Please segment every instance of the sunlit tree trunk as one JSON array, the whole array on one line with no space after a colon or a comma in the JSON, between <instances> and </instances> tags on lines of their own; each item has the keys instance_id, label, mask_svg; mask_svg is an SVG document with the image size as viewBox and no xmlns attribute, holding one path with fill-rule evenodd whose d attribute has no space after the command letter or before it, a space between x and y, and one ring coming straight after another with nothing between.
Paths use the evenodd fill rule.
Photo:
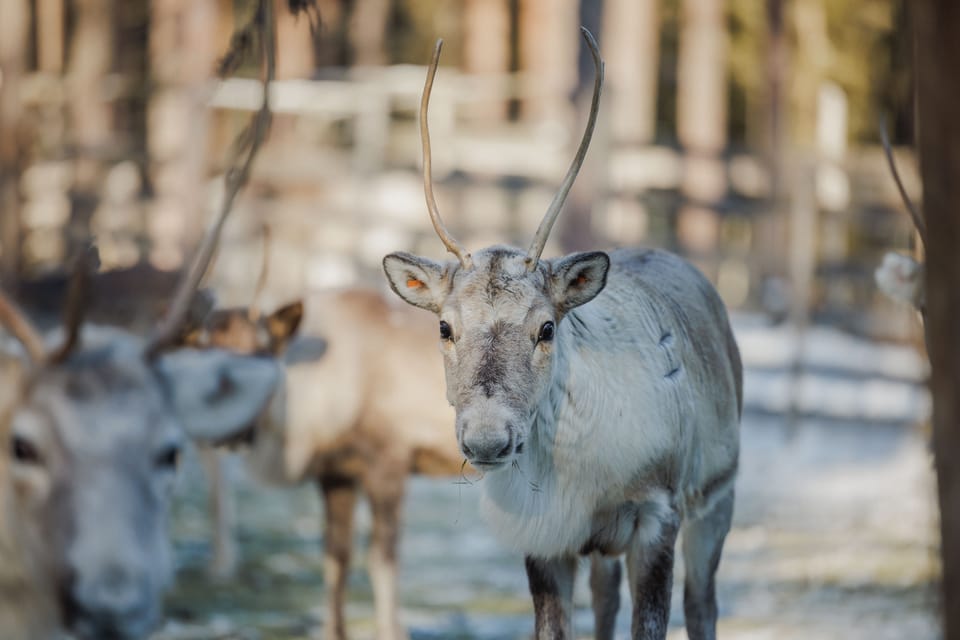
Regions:
<instances>
[{"instance_id":1,"label":"sunlit tree trunk","mask_svg":"<svg viewBox=\"0 0 960 640\"><path fill-rule=\"evenodd\" d=\"M684 0L682 7L678 61L677 130L684 154L685 167L682 187L686 202L679 213L678 239L682 247L696 257L712 257L719 239L720 221L714 206L726 192L726 176L720 155L726 144L727 90L727 45L723 0Z\"/></svg>"},{"instance_id":2,"label":"sunlit tree trunk","mask_svg":"<svg viewBox=\"0 0 960 640\"><path fill-rule=\"evenodd\" d=\"M659 0L605 0L603 29L604 53L608 63L607 72L608 116L610 123L612 141L616 144L648 144L653 141L656 131L656 110L660 31Z\"/></svg>"},{"instance_id":3,"label":"sunlit tree trunk","mask_svg":"<svg viewBox=\"0 0 960 640\"><path fill-rule=\"evenodd\" d=\"M505 74L510 71L511 53L511 19L508 1L492 2L488 0L465 0L462 16L463 26L463 68L466 73L482 75L494 75ZM502 104L478 106L470 115L477 119L496 122L505 117L507 110L507 102Z\"/></svg>"},{"instance_id":4,"label":"sunlit tree trunk","mask_svg":"<svg viewBox=\"0 0 960 640\"><path fill-rule=\"evenodd\" d=\"M960 243L960 131L960 85L956 77L956 64L960 57L960 4L952 0L919 0L914 3L916 38L915 74L917 79L919 130L918 138L924 196L924 210L928 231L925 283L927 293L926 330L931 366L931 388L933 399L933 437L941 519L941 550L943 563L942 606L945 640L960 640L960 464L960 343L956 329L960 311L960 260L956 257Z\"/></svg>"},{"instance_id":5,"label":"sunlit tree trunk","mask_svg":"<svg viewBox=\"0 0 960 640\"><path fill-rule=\"evenodd\" d=\"M23 0L0 0L0 73L0 166L0 215L0 275L8 287L14 287L19 273L21 232L20 225L18 186L20 171L20 152L18 142L18 128L20 109L19 82L24 69L29 17L27 2Z\"/></svg>"}]
</instances>

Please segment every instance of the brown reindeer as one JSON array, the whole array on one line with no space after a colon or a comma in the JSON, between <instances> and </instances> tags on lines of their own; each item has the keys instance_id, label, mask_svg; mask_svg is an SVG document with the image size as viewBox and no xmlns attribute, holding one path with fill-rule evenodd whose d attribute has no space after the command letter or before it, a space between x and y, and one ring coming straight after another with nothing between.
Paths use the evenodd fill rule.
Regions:
<instances>
[{"instance_id":1,"label":"brown reindeer","mask_svg":"<svg viewBox=\"0 0 960 640\"><path fill-rule=\"evenodd\" d=\"M402 502L408 474L454 475L464 464L452 432L453 412L441 398L430 392L443 387L443 366L428 355L434 340L434 326L421 315L397 305L374 291L351 289L311 296L306 306L297 301L263 316L242 308L213 311L204 326L186 336L186 343L195 347L219 347L237 354L271 357L283 364L283 379L267 412L257 422L247 460L254 473L268 481L287 484L316 480L324 504L324 580L329 587L324 637L330 640L346 639L344 600L353 543L353 515L358 494L367 496L373 518L368 563L375 600L377 639L388 640L407 636L397 618L397 554Z\"/></svg>"}]
</instances>

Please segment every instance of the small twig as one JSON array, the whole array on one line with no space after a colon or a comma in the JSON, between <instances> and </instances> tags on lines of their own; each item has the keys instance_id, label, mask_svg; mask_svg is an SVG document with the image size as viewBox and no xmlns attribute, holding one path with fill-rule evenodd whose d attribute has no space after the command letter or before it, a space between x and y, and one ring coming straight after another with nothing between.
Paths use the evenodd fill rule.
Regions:
<instances>
[{"instance_id":1,"label":"small twig","mask_svg":"<svg viewBox=\"0 0 960 640\"><path fill-rule=\"evenodd\" d=\"M909 197L903 184L896 165L886 128L886 121L885 116L881 115L880 120L880 133L882 144L889 168L892 174L902 200L910 215L914 225L918 232L924 247L927 243L927 234L925 222Z\"/></svg>"},{"instance_id":2,"label":"small twig","mask_svg":"<svg viewBox=\"0 0 960 640\"><path fill-rule=\"evenodd\" d=\"M153 338L148 343L146 354L148 358L154 357L178 335L179 327L189 308L192 297L208 268L227 217L240 190L248 181L253 163L269 131L272 120L269 97L271 85L275 77L276 65L276 37L272 2L268 0L259 0L256 11L249 25L240 30L244 31L255 25L262 49L263 69L263 97L261 106L246 129L237 136L225 173L225 195L218 214L213 223L207 230L194 259L176 292L166 315L155 330Z\"/></svg>"}]
</instances>

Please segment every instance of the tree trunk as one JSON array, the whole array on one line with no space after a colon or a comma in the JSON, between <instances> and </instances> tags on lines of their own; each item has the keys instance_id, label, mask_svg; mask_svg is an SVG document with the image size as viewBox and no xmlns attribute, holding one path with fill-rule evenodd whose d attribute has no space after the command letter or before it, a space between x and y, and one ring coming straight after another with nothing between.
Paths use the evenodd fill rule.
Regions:
<instances>
[{"instance_id":1,"label":"tree trunk","mask_svg":"<svg viewBox=\"0 0 960 640\"><path fill-rule=\"evenodd\" d=\"M953 0L924 0L914 3L916 42L925 44L916 48L915 72L917 80L919 127L919 148L924 197L924 209L928 230L925 281L927 296L926 331L931 363L931 389L933 400L933 436L941 518L942 585L945 640L960 640L960 467L956 464L960 449L960 340L956 336L956 324L960 314L960 262L955 255L960 242L960 218L957 213L960 197L960 120L960 86L957 82L955 66L960 57L960 4Z\"/></svg>"},{"instance_id":2,"label":"tree trunk","mask_svg":"<svg viewBox=\"0 0 960 640\"><path fill-rule=\"evenodd\" d=\"M0 14L3 18L0 22L0 71L2 75L0 82L0 213L0 276L7 287L15 288L19 274L21 237L18 186L20 173L20 151L18 143L18 129L20 110L19 81L23 71L29 21L29 10L26 0L0 0Z\"/></svg>"},{"instance_id":3,"label":"tree trunk","mask_svg":"<svg viewBox=\"0 0 960 640\"><path fill-rule=\"evenodd\" d=\"M726 179L724 166L720 156L726 144L727 101L726 32L723 0L685 0L682 5L678 60L677 131L684 153L684 171L682 189L687 201L678 214L678 239L681 246L695 256L714 259L719 240L720 222L715 206L726 193Z\"/></svg>"}]
</instances>

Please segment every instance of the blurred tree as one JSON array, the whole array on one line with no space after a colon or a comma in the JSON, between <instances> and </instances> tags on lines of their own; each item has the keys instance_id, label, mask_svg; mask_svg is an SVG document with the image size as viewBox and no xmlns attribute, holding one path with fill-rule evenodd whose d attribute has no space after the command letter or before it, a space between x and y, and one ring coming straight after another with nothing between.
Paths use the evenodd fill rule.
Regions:
<instances>
[{"instance_id":1,"label":"blurred tree","mask_svg":"<svg viewBox=\"0 0 960 640\"><path fill-rule=\"evenodd\" d=\"M0 0L0 14L3 18L0 22L0 213L0 275L9 288L16 285L20 262L20 207L18 191L21 154L18 142L19 135L18 128L20 113L19 83L24 70L29 21L29 8L26 0Z\"/></svg>"},{"instance_id":2,"label":"blurred tree","mask_svg":"<svg viewBox=\"0 0 960 640\"><path fill-rule=\"evenodd\" d=\"M960 126L956 115L960 112L960 87L956 75L956 65L960 57L960 4L953 0L917 0L914 4L914 21L917 46L915 64L919 128L919 147L924 195L924 211L928 232L925 279L927 295L926 333L931 365L931 388L933 399L933 437L940 509L944 640L960 640L960 466L956 462L960 451L960 342L955 327L960 313L960 261L957 257L957 248L960 244L960 219L957 208L960 196Z\"/></svg>"}]
</instances>

